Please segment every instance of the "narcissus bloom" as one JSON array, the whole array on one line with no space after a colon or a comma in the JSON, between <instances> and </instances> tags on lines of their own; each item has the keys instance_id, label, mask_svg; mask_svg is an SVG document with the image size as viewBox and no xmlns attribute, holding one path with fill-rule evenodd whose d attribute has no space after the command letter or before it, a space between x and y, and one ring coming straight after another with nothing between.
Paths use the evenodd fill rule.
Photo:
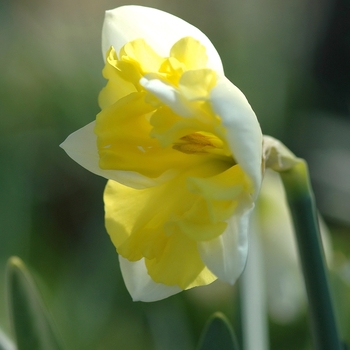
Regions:
<instances>
[{"instance_id":1,"label":"narcissus bloom","mask_svg":"<svg viewBox=\"0 0 350 350\"><path fill-rule=\"evenodd\" d=\"M211 283L218 278L233 284L244 269L248 248L248 223L261 183L262 135L256 116L242 92L225 77L219 55L207 37L195 27L174 16L158 10L139 6L125 6L106 12L101 41L106 64L102 74L109 81L98 97L101 110L96 120L69 136L62 146L70 157L89 170L108 179L104 195L106 228L119 255L122 273L127 287L134 300L151 301L162 299L183 290Z\"/></svg>"}]
</instances>

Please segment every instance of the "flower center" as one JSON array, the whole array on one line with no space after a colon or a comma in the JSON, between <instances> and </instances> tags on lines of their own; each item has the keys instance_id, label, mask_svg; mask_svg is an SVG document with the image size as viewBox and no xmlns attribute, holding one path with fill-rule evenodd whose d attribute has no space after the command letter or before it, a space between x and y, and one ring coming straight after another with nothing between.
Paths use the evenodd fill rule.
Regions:
<instances>
[{"instance_id":1,"label":"flower center","mask_svg":"<svg viewBox=\"0 0 350 350\"><path fill-rule=\"evenodd\" d=\"M180 138L177 142L175 142L172 148L181 152L188 154L205 154L209 153L209 149L215 148L215 146L210 140L208 137L202 134L198 133L193 133L191 134L190 134Z\"/></svg>"}]
</instances>

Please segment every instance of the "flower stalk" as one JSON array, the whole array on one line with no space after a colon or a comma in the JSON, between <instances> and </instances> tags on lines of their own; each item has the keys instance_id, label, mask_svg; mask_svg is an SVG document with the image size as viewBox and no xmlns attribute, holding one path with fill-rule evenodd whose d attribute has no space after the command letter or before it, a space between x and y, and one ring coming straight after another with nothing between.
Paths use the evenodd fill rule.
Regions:
<instances>
[{"instance_id":1,"label":"flower stalk","mask_svg":"<svg viewBox=\"0 0 350 350\"><path fill-rule=\"evenodd\" d=\"M341 350L342 346L336 321L326 269L325 259L322 244L320 239L320 235L316 209L312 190L309 178L307 163L303 160L299 159L297 163L287 170L279 172L281 176L285 189L287 198L295 228L297 244L308 297L312 331L314 340L315 349L320 350Z\"/></svg>"}]
</instances>

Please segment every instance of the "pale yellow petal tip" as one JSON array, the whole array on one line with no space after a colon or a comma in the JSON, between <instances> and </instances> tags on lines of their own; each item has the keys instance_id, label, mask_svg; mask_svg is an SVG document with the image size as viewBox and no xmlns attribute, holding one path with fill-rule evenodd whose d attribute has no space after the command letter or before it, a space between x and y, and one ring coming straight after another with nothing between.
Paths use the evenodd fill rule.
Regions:
<instances>
[{"instance_id":1,"label":"pale yellow petal tip","mask_svg":"<svg viewBox=\"0 0 350 350\"><path fill-rule=\"evenodd\" d=\"M269 168L275 171L279 172L286 171L292 168L302 160L295 156L283 143L276 139L270 136L264 135L263 138L263 154L264 166L267 170Z\"/></svg>"}]
</instances>

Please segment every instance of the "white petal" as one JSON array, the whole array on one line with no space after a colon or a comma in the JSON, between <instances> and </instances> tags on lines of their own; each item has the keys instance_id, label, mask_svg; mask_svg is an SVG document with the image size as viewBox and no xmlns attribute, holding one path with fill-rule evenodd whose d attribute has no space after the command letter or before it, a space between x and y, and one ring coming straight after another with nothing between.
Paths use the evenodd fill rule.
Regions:
<instances>
[{"instance_id":1,"label":"white petal","mask_svg":"<svg viewBox=\"0 0 350 350\"><path fill-rule=\"evenodd\" d=\"M259 123L254 112L243 93L224 76L218 76L217 85L211 91L211 101L213 110L221 119L223 124L227 131L227 139L232 152L237 162L252 180L254 185L254 199L255 199L261 186L262 176L261 168L262 156L262 134Z\"/></svg>"},{"instance_id":2,"label":"white petal","mask_svg":"<svg viewBox=\"0 0 350 350\"><path fill-rule=\"evenodd\" d=\"M123 6L112 10L106 11L102 34L102 50L104 59L108 49L113 46L117 53L129 41L142 38L160 55L164 57L168 57L171 48L175 42L184 37L190 36L200 41L200 43L206 47L208 58L208 67L222 73L223 69L220 57L210 40L197 28L177 17L165 12L152 8L140 6Z\"/></svg>"},{"instance_id":3,"label":"white petal","mask_svg":"<svg viewBox=\"0 0 350 350\"><path fill-rule=\"evenodd\" d=\"M183 117L188 117L193 115L193 112L189 105L188 101L179 93L179 91L172 86L158 79L152 79L149 74L141 78L140 83L145 89L153 94L166 105L171 108L173 112Z\"/></svg>"},{"instance_id":4,"label":"white petal","mask_svg":"<svg viewBox=\"0 0 350 350\"><path fill-rule=\"evenodd\" d=\"M248 252L248 235L250 216L253 209L253 206L244 213L236 215L229 219L227 228L223 234L213 240L209 241L200 242L198 246L202 260L206 265L220 280L225 281L233 285L243 271L246 264Z\"/></svg>"},{"instance_id":5,"label":"white petal","mask_svg":"<svg viewBox=\"0 0 350 350\"><path fill-rule=\"evenodd\" d=\"M183 290L177 286L166 286L166 285L154 282L148 274L144 261L144 259L135 262L131 262L123 257L119 256L120 267L125 284L127 289L132 297L133 301L137 301L150 302L160 300L166 298L170 296L178 293Z\"/></svg>"},{"instance_id":6,"label":"white petal","mask_svg":"<svg viewBox=\"0 0 350 350\"><path fill-rule=\"evenodd\" d=\"M92 122L68 136L68 138L60 145L73 160L91 172L102 177L116 181L127 186L139 189L151 187L155 186L167 180L167 179L173 175L169 173L164 173L158 178L152 179L135 172L128 171L104 170L99 167L99 156L96 141L97 137L94 132L95 122Z\"/></svg>"}]
</instances>

